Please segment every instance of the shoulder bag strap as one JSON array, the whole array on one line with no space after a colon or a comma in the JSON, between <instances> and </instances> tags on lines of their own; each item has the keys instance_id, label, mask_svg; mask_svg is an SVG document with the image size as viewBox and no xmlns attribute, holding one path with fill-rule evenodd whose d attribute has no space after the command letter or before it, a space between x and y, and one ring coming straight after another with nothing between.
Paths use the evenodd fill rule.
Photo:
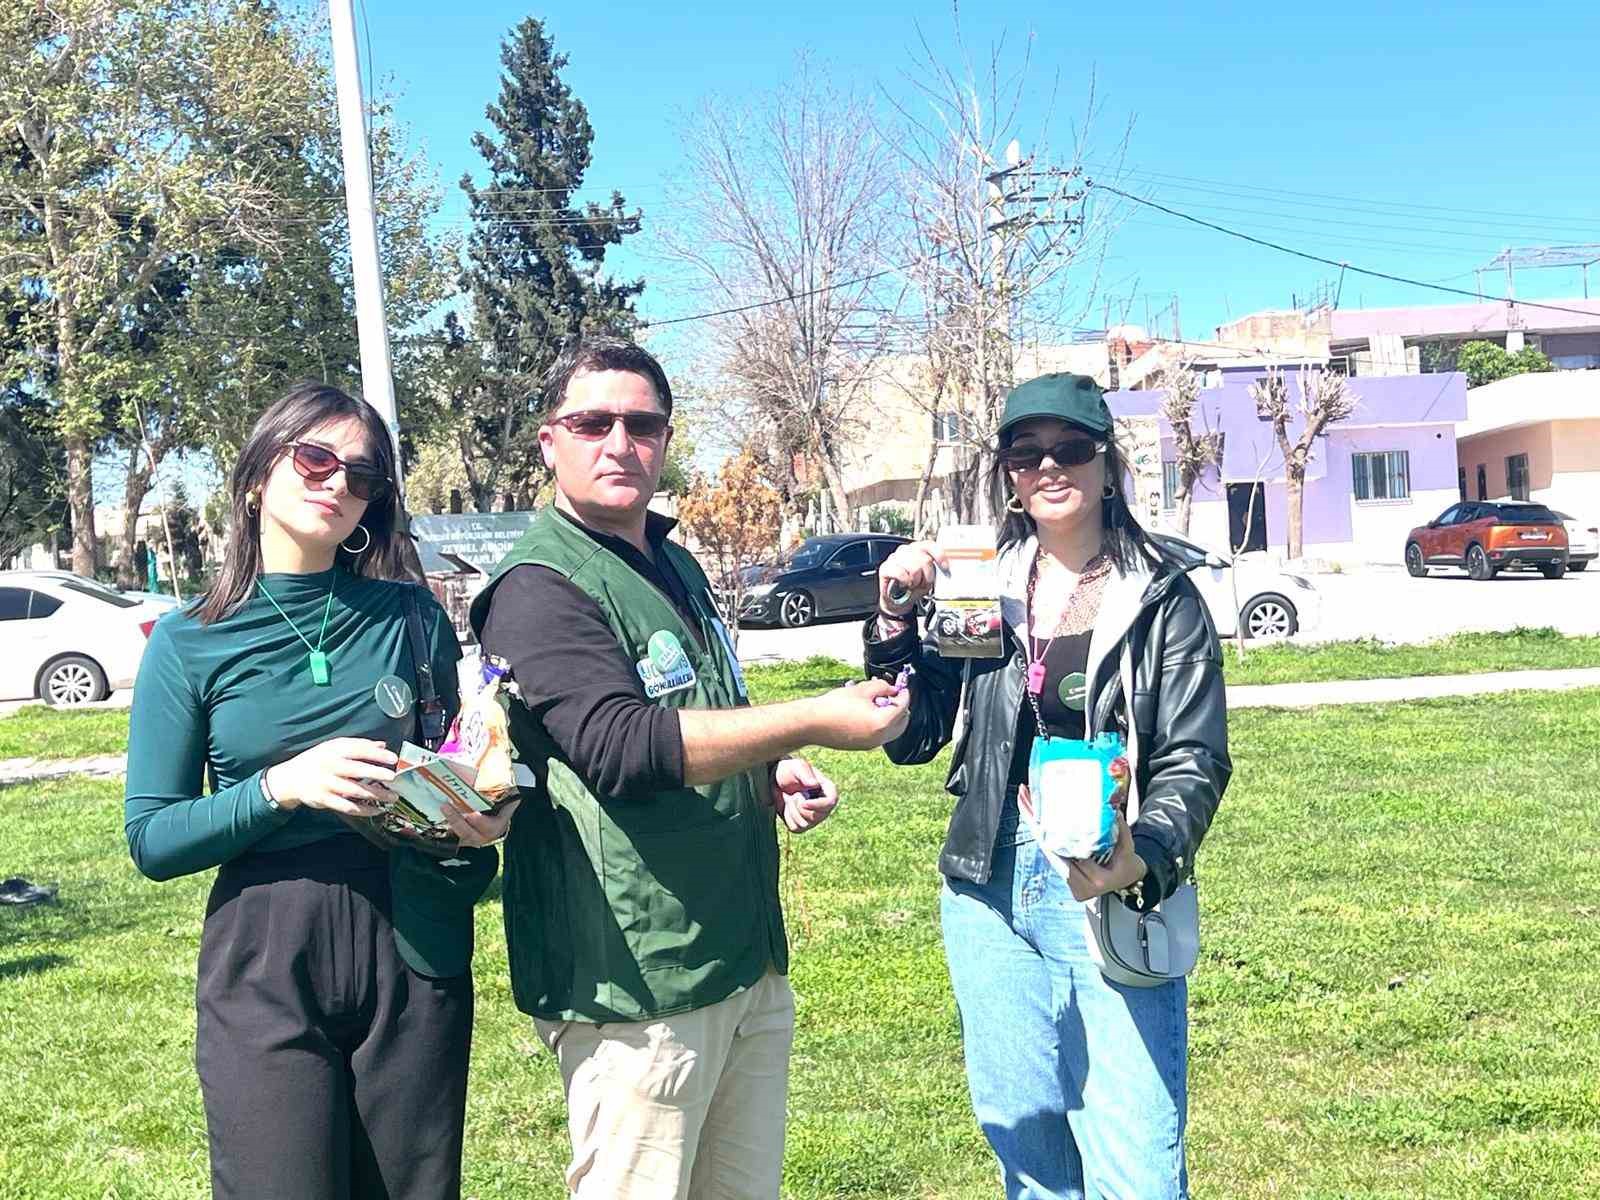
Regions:
<instances>
[{"instance_id":1,"label":"shoulder bag strap","mask_svg":"<svg viewBox=\"0 0 1600 1200\"><path fill-rule=\"evenodd\" d=\"M416 585L406 585L403 598L408 638L416 675L417 689L417 723L420 742L428 750L435 751L443 741L446 734L443 705L439 698L433 675L433 667L426 636L422 623Z\"/></svg>"}]
</instances>

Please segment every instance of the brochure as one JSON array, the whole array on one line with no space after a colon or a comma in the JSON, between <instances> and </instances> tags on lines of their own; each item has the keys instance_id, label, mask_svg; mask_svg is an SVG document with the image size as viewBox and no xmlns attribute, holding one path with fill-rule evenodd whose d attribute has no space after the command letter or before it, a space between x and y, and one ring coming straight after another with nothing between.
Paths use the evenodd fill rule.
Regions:
<instances>
[{"instance_id":1,"label":"brochure","mask_svg":"<svg viewBox=\"0 0 1600 1200\"><path fill-rule=\"evenodd\" d=\"M937 569L929 627L941 655L952 657L1000 657L1003 652L1003 625L1000 606L1000 584L995 530L988 525L944 526L938 540L948 565Z\"/></svg>"}]
</instances>

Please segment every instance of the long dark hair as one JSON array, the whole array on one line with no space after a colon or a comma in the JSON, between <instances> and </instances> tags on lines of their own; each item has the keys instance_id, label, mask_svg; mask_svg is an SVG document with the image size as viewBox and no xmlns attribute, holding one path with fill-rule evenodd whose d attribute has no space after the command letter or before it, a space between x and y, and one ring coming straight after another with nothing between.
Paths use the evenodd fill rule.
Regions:
<instances>
[{"instance_id":1,"label":"long dark hair","mask_svg":"<svg viewBox=\"0 0 1600 1200\"><path fill-rule=\"evenodd\" d=\"M1167 561L1167 556L1138 522L1127 502L1128 484L1127 469L1114 437L1086 431L1098 441L1103 440L1106 446L1104 457L1107 481L1114 486L1114 495L1102 500L1102 549L1111 559L1119 572L1127 573L1139 566L1154 567ZM992 510L999 516L998 547L1002 552L1036 534L1038 525L1027 512L1019 513L1007 507L1013 493L1007 470L997 454L987 482ZM1001 435L997 448L1002 450L1011 443L1010 431Z\"/></svg>"},{"instance_id":2,"label":"long dark hair","mask_svg":"<svg viewBox=\"0 0 1600 1200\"><path fill-rule=\"evenodd\" d=\"M203 624L212 624L235 611L252 596L261 568L259 495L255 511L251 511L250 494L264 489L268 476L289 445L322 425L349 417L359 420L367 433L376 467L391 483L384 497L368 503L359 525L370 534L370 542L356 555L339 546L334 563L358 575L388 579L407 579L400 528L401 501L395 480L395 461L391 434L378 412L368 404L328 384L309 381L295 384L260 416L238 457L230 477L231 531L222 567L212 587L194 602L193 610Z\"/></svg>"}]
</instances>

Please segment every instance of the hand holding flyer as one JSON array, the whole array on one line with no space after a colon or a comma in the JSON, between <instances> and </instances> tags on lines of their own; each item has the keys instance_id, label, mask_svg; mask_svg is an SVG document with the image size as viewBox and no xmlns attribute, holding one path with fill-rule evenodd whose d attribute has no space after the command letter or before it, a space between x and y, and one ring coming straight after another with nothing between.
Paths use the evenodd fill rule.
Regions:
<instances>
[{"instance_id":1,"label":"hand holding flyer","mask_svg":"<svg viewBox=\"0 0 1600 1200\"><path fill-rule=\"evenodd\" d=\"M945 526L938 538L945 562L937 567L934 594L934 607L928 625L941 655L949 657L1000 657L1003 653L1003 623L999 601L1000 585L995 531L989 526Z\"/></svg>"}]
</instances>

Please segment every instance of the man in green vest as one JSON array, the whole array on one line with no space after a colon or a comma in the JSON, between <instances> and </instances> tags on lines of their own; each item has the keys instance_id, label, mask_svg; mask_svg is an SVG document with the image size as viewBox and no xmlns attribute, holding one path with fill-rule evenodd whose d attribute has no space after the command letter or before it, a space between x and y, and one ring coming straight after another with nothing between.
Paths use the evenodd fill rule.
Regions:
<instances>
[{"instance_id":1,"label":"man in green vest","mask_svg":"<svg viewBox=\"0 0 1600 1200\"><path fill-rule=\"evenodd\" d=\"M806 745L869 750L898 735L906 721L905 699L877 680L807 699L753 708L706 578L693 556L665 536L675 523L649 511L671 436L671 387L654 357L624 340L591 338L569 349L552 370L539 440L557 492L473 603L471 618L485 654L507 661L522 703L511 706L511 736L525 771L525 796L507 840L503 903L514 996L558 1059L566 1087L573 1154L566 1181L579 1200L673 1200L680 1197L778 1197L794 1012L778 883L777 819L798 833L826 818L838 800L834 784L793 751Z\"/></svg>"}]
</instances>

